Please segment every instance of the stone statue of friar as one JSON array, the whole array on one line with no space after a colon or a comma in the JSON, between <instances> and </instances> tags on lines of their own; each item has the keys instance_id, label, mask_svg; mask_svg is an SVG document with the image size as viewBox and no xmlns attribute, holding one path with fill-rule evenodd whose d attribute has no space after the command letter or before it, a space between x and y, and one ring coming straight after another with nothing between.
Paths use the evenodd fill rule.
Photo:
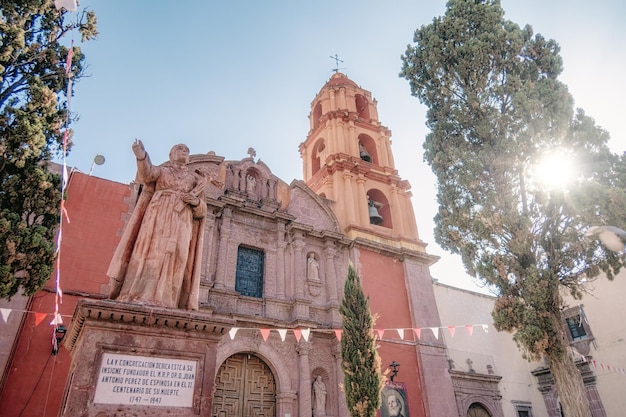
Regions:
<instances>
[{"instance_id":1,"label":"stone statue of friar","mask_svg":"<svg viewBox=\"0 0 626 417\"><path fill-rule=\"evenodd\" d=\"M210 183L221 186L215 178L204 176L188 169L189 149L184 143L173 146L169 155L169 163L159 167L152 164L142 142L138 139L131 145L137 161L137 181L144 185L134 211L125 229L107 272L110 279L110 298L119 301L193 310L197 311L204 224L207 212L207 207L204 197L204 189Z\"/></svg>"}]
</instances>

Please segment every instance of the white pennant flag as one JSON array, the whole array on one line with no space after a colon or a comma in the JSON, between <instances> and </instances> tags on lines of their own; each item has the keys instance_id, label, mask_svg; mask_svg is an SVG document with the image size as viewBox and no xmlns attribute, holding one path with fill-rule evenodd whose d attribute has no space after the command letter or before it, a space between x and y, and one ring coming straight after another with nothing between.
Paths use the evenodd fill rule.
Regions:
<instances>
[{"instance_id":1,"label":"white pennant flag","mask_svg":"<svg viewBox=\"0 0 626 417\"><path fill-rule=\"evenodd\" d=\"M11 309L4 308L0 308L0 313L5 323L8 322L9 314L10 316Z\"/></svg>"},{"instance_id":2,"label":"white pennant flag","mask_svg":"<svg viewBox=\"0 0 626 417\"><path fill-rule=\"evenodd\" d=\"M302 329L302 335L305 341L308 341L310 333L310 328L305 328L307 329Z\"/></svg>"},{"instance_id":3,"label":"white pennant flag","mask_svg":"<svg viewBox=\"0 0 626 417\"><path fill-rule=\"evenodd\" d=\"M234 339L236 334L239 329L238 327L233 327L229 332L230 339L232 340Z\"/></svg>"},{"instance_id":4,"label":"white pennant flag","mask_svg":"<svg viewBox=\"0 0 626 417\"><path fill-rule=\"evenodd\" d=\"M55 0L54 3L57 10L64 9L65 9L69 12L73 12L72 13L77 11L78 5L76 0Z\"/></svg>"},{"instance_id":5,"label":"white pennant flag","mask_svg":"<svg viewBox=\"0 0 626 417\"><path fill-rule=\"evenodd\" d=\"M58 325L63 324L63 320L60 314L58 313L56 313L56 315L50 323L50 325Z\"/></svg>"},{"instance_id":6,"label":"white pennant flag","mask_svg":"<svg viewBox=\"0 0 626 417\"><path fill-rule=\"evenodd\" d=\"M280 336L281 340L282 341L283 341L284 343L287 332L287 329L277 329L278 332Z\"/></svg>"},{"instance_id":7,"label":"white pennant flag","mask_svg":"<svg viewBox=\"0 0 626 417\"><path fill-rule=\"evenodd\" d=\"M438 339L439 329L438 327L431 327L431 329L436 339Z\"/></svg>"}]
</instances>

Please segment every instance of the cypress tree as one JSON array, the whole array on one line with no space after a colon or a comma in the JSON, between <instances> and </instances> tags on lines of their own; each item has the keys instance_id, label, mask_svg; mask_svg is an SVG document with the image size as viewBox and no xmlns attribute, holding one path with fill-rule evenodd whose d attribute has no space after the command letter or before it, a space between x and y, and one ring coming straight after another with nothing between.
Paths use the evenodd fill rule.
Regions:
<instances>
[{"instance_id":1,"label":"cypress tree","mask_svg":"<svg viewBox=\"0 0 626 417\"><path fill-rule=\"evenodd\" d=\"M344 296L340 309L343 319L343 334L341 342L342 368L344 375L344 388L348 410L352 417L373 417L380 406L380 396L383 380L381 372L381 361L376 349L374 328L373 330L374 319L369 308L369 299L364 295L359 278L354 269L350 264L344 290Z\"/></svg>"}]
</instances>

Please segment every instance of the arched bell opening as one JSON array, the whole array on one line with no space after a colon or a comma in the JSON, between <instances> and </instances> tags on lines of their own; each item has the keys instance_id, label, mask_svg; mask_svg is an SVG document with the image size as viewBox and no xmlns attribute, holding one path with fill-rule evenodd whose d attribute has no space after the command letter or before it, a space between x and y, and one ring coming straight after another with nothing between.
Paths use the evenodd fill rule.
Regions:
<instances>
[{"instance_id":1,"label":"arched bell opening","mask_svg":"<svg viewBox=\"0 0 626 417\"><path fill-rule=\"evenodd\" d=\"M384 193L376 189L372 189L367 192L368 215L369 213L370 224L389 228L393 227L391 212L388 200Z\"/></svg>"},{"instance_id":2,"label":"arched bell opening","mask_svg":"<svg viewBox=\"0 0 626 417\"><path fill-rule=\"evenodd\" d=\"M359 155L360 159L364 161L372 163L377 165L379 164L375 141L369 136L365 134L358 135Z\"/></svg>"},{"instance_id":3,"label":"arched bell opening","mask_svg":"<svg viewBox=\"0 0 626 417\"><path fill-rule=\"evenodd\" d=\"M324 138L320 138L315 144L312 150L311 157L311 174L314 175L321 167L321 153L325 148Z\"/></svg>"},{"instance_id":4,"label":"arched bell opening","mask_svg":"<svg viewBox=\"0 0 626 417\"><path fill-rule=\"evenodd\" d=\"M317 129L319 126L321 122L322 110L322 106L320 102L318 102L313 109L311 114L312 120L312 124L313 130Z\"/></svg>"},{"instance_id":5,"label":"arched bell opening","mask_svg":"<svg viewBox=\"0 0 626 417\"><path fill-rule=\"evenodd\" d=\"M372 118L370 116L369 105L369 101L362 95L359 94L355 96L355 102L358 115L359 119L366 121L368 121Z\"/></svg>"}]
</instances>

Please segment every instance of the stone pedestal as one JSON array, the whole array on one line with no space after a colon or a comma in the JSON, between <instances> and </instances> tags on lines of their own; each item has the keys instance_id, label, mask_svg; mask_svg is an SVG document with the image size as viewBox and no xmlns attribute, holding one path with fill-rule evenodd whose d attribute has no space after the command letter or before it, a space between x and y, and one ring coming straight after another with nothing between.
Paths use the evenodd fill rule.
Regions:
<instances>
[{"instance_id":1,"label":"stone pedestal","mask_svg":"<svg viewBox=\"0 0 626 417\"><path fill-rule=\"evenodd\" d=\"M80 300L63 344L71 351L72 361L60 416L84 417L145 416L165 415L172 416L210 415L216 368L217 343L233 327L233 321L227 317L215 317L210 309L198 312L124 303L108 300Z\"/></svg>"}]
</instances>

